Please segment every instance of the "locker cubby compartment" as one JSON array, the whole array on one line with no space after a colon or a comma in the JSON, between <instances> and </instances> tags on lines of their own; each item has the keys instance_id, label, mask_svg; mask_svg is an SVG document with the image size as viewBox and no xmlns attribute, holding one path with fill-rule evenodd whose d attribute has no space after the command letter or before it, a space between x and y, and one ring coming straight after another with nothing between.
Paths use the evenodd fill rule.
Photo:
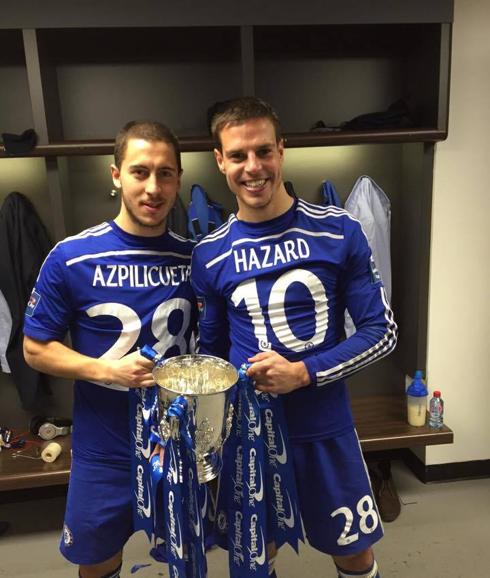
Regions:
<instances>
[{"instance_id":1,"label":"locker cubby compartment","mask_svg":"<svg viewBox=\"0 0 490 578\"><path fill-rule=\"evenodd\" d=\"M207 108L215 102L234 96L241 92L240 32L238 27L184 27L180 28L104 28L37 30L41 61L46 65L55 67L58 90L62 141L78 141L113 139L118 130L129 120L145 118L159 120L170 125L179 136L207 136Z\"/></svg>"},{"instance_id":2,"label":"locker cubby compartment","mask_svg":"<svg viewBox=\"0 0 490 578\"><path fill-rule=\"evenodd\" d=\"M0 133L8 133L21 134L25 129L33 127L33 118L29 93L28 78L21 30L0 30L0 84Z\"/></svg>"},{"instance_id":3,"label":"locker cubby compartment","mask_svg":"<svg viewBox=\"0 0 490 578\"><path fill-rule=\"evenodd\" d=\"M426 137L419 140L440 140L445 137L447 121L447 87L449 76L448 52L450 36L449 24L426 24L374 24L297 26L257 26L254 31L255 77L256 93L273 104L279 113L285 133L307 133L317 121L321 120L328 127L336 127L362 114L384 111L395 102L401 99L407 106L414 125L388 129L400 135L400 140L412 140L414 132ZM315 132L311 133L318 141L318 135L345 140L345 134L329 131ZM377 129L371 130L372 140L376 140ZM379 129L380 138L384 129Z\"/></svg>"}]
</instances>

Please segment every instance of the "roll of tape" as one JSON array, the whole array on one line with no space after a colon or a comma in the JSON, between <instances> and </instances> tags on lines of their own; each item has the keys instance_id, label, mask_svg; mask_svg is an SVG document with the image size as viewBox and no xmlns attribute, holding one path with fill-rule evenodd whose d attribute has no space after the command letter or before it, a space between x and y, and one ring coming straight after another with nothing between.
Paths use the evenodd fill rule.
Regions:
<instances>
[{"instance_id":1,"label":"roll of tape","mask_svg":"<svg viewBox=\"0 0 490 578\"><path fill-rule=\"evenodd\" d=\"M61 445L55 442L51 442L43 449L41 453L41 457L44 462L51 463L55 461L61 453L62 450Z\"/></svg>"}]
</instances>

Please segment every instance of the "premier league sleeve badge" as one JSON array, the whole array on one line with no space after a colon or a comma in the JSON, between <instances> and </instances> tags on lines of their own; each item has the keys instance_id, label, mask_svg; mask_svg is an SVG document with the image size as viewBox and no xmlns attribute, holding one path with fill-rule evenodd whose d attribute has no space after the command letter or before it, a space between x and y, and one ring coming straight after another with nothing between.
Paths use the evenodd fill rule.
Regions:
<instances>
[{"instance_id":1,"label":"premier league sleeve badge","mask_svg":"<svg viewBox=\"0 0 490 578\"><path fill-rule=\"evenodd\" d=\"M198 311L200 318L204 320L206 317L206 302L205 298L201 296L197 296L197 305Z\"/></svg>"},{"instance_id":2,"label":"premier league sleeve badge","mask_svg":"<svg viewBox=\"0 0 490 578\"><path fill-rule=\"evenodd\" d=\"M32 317L37 306L41 298L41 295L34 289L33 289L26 308L25 314L30 317Z\"/></svg>"}]
</instances>

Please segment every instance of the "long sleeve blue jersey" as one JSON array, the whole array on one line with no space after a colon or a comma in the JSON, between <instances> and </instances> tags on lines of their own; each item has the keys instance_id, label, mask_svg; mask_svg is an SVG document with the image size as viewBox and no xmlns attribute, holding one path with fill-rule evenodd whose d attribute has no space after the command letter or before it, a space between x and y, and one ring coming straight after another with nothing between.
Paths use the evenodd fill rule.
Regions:
<instances>
[{"instance_id":1,"label":"long sleeve blue jersey","mask_svg":"<svg viewBox=\"0 0 490 578\"><path fill-rule=\"evenodd\" d=\"M352 427L352 417L344 378L391 352L395 348L397 328L365 236L359 222L342 209L315 205L296 199L290 210L275 219L259 223L244 222L231 215L226 223L195 246L192 258L191 278L200 309L199 352L227 357L236 367L260 351L274 350L291 361L304 361L311 379L311 385L283 396L290 437L299 441L329 438ZM354 335L345 340L343 328L345 308L350 312L357 329Z\"/></svg>"}]
</instances>

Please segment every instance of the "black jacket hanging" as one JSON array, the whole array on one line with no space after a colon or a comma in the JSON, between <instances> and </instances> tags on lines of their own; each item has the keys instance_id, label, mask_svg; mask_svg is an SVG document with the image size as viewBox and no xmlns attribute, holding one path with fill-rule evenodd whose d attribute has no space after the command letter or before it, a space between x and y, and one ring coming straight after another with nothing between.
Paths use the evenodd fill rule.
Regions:
<instances>
[{"instance_id":1,"label":"black jacket hanging","mask_svg":"<svg viewBox=\"0 0 490 578\"><path fill-rule=\"evenodd\" d=\"M19 192L12 192L6 198L0 210L0 288L9 306L12 319L12 326L6 354L13 380L17 387L22 405L25 409L34 408L39 395L49 391L45 377L28 366L24 360L22 347L24 314L28 300L41 266L52 245L46 230L30 200Z\"/></svg>"}]
</instances>

